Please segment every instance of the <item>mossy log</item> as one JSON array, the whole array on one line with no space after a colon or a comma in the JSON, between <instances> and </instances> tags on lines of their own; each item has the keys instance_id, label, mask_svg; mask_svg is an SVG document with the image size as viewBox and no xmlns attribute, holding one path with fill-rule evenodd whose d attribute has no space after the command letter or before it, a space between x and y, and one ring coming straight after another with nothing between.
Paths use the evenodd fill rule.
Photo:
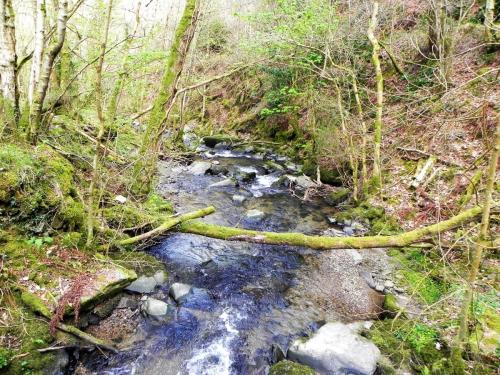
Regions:
<instances>
[{"instance_id":1,"label":"mossy log","mask_svg":"<svg viewBox=\"0 0 500 375\"><path fill-rule=\"evenodd\" d=\"M311 236L299 233L287 233L265 232L208 224L197 221L185 221L180 223L179 227L179 231L187 233L191 233L224 240L233 241L242 241L267 244L300 246L320 250L343 249L349 248L358 249L378 248L387 247L405 247L422 241L437 234L447 231L473 219L481 214L482 207L474 207L459 214L449 219L432 225L396 235L387 236L341 237Z\"/></svg>"},{"instance_id":2,"label":"mossy log","mask_svg":"<svg viewBox=\"0 0 500 375\"><path fill-rule=\"evenodd\" d=\"M74 335L80 339L98 347L105 349L114 353L118 353L118 349L114 347L111 343L93 336L84 332L73 326L67 325L63 323L57 323L56 327L60 330L67 333ZM37 313L50 320L52 316L52 314L43 301L37 296L25 290L21 290L21 299L25 305L33 311Z\"/></svg>"},{"instance_id":3,"label":"mossy log","mask_svg":"<svg viewBox=\"0 0 500 375\"><path fill-rule=\"evenodd\" d=\"M117 242L117 244L122 246L129 245L155 237L164 233L173 227L183 222L206 216L216 211L213 206L209 206L209 207L175 217L170 218L161 225L154 229L148 232Z\"/></svg>"}]
</instances>

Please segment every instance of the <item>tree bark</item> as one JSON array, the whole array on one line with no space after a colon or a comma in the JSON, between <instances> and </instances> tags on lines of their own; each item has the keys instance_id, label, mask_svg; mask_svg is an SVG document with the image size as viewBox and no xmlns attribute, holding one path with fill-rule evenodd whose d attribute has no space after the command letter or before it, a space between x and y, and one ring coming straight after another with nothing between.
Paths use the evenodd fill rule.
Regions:
<instances>
[{"instance_id":1,"label":"tree bark","mask_svg":"<svg viewBox=\"0 0 500 375\"><path fill-rule=\"evenodd\" d=\"M110 121L115 121L120 95L124 87L125 79L127 76L127 61L129 57L129 52L132 41L136 34L140 23L140 15L141 1L139 0L137 3L135 13L135 24L134 29L131 34L127 36L124 48L125 53L121 65L120 72L118 73L118 77L113 88L109 102L107 111L107 115Z\"/></svg>"},{"instance_id":2,"label":"tree bark","mask_svg":"<svg viewBox=\"0 0 500 375\"><path fill-rule=\"evenodd\" d=\"M36 145L38 139L42 121L43 107L49 84L51 74L55 60L62 48L66 37L66 28L68 16L68 0L60 0L59 7L57 25L57 33L56 40L49 52L43 65L38 90L37 88L33 102L33 112L30 116L30 122L27 134L27 140Z\"/></svg>"},{"instance_id":3,"label":"tree bark","mask_svg":"<svg viewBox=\"0 0 500 375\"><path fill-rule=\"evenodd\" d=\"M15 14L12 5L12 0L0 0L0 91L4 108L9 110L13 116L14 127L17 122L19 114L19 97L17 81L17 69L16 62L17 58L16 51L15 20Z\"/></svg>"},{"instance_id":4,"label":"tree bark","mask_svg":"<svg viewBox=\"0 0 500 375\"><path fill-rule=\"evenodd\" d=\"M487 43L494 42L495 38L495 23L494 25L495 17L495 0L486 0L484 14L485 38Z\"/></svg>"},{"instance_id":5,"label":"tree bark","mask_svg":"<svg viewBox=\"0 0 500 375\"><path fill-rule=\"evenodd\" d=\"M155 101L144 136L140 152L141 157L134 169L134 174L136 183L133 189L137 192L144 192L149 190L157 159L161 137L166 128L165 124L167 120L168 114L173 106L177 93L177 85L180 79L184 66L185 61L194 35L198 18L198 0L187 0L183 15L178 26L176 32L165 66L165 71L158 96Z\"/></svg>"},{"instance_id":6,"label":"tree bark","mask_svg":"<svg viewBox=\"0 0 500 375\"><path fill-rule=\"evenodd\" d=\"M374 186L380 188L382 184L381 168L381 150L382 128L383 98L384 83L383 82L383 76L381 68L379 56L380 52L380 46L375 35L375 31L377 27L378 20L377 19L378 16L379 2L374 0L372 14L367 34L370 42L372 45L372 63L375 69L376 77L376 114L374 122L374 150L373 173Z\"/></svg>"},{"instance_id":7,"label":"tree bark","mask_svg":"<svg viewBox=\"0 0 500 375\"><path fill-rule=\"evenodd\" d=\"M494 145L491 155L487 175L487 180L484 195L482 213L482 217L479 235L477 239L468 275L464 298L461 307L459 331L457 336L456 345L452 353L456 365L455 374L466 374L462 356L469 334L468 323L469 325L469 316L477 279L483 257L483 250L489 247L490 241L489 235L490 217L491 208L494 204L493 197L498 161L500 154L500 115L498 115Z\"/></svg>"},{"instance_id":8,"label":"tree bark","mask_svg":"<svg viewBox=\"0 0 500 375\"><path fill-rule=\"evenodd\" d=\"M86 245L89 246L92 244L93 238L94 219L96 188L98 181L103 150L103 139L106 129L106 120L103 111L104 102L102 88L102 72L108 39L111 20L111 16L113 5L113 0L109 0L106 16L104 35L100 47L100 52L98 62L96 68L96 85L95 89L96 95L96 106L97 116L99 120L99 124L98 133L96 139L96 144L92 166L92 175L89 187L89 196L87 218L87 234Z\"/></svg>"},{"instance_id":9,"label":"tree bark","mask_svg":"<svg viewBox=\"0 0 500 375\"><path fill-rule=\"evenodd\" d=\"M474 207L459 214L447 220L428 226L397 235L387 236L343 237L311 236L299 233L287 233L265 232L236 228L207 224L196 221L188 221L180 224L178 229L182 232L197 234L209 237L232 241L242 241L267 244L301 246L319 250L345 249L347 248L362 249L388 247L403 247L420 242L428 238L456 227L475 218L481 214L482 207Z\"/></svg>"},{"instance_id":10,"label":"tree bark","mask_svg":"<svg viewBox=\"0 0 500 375\"><path fill-rule=\"evenodd\" d=\"M123 246L132 244L152 238L161 235L173 227L183 222L206 216L216 211L212 205L208 207L203 209L166 220L163 224L156 228L146 233L130 238L117 242L117 245Z\"/></svg>"},{"instance_id":11,"label":"tree bark","mask_svg":"<svg viewBox=\"0 0 500 375\"><path fill-rule=\"evenodd\" d=\"M44 0L36 0L35 19L35 24L34 47L28 91L28 101L30 106L32 105L34 94L39 82L41 72L45 33L45 18L46 6Z\"/></svg>"}]
</instances>

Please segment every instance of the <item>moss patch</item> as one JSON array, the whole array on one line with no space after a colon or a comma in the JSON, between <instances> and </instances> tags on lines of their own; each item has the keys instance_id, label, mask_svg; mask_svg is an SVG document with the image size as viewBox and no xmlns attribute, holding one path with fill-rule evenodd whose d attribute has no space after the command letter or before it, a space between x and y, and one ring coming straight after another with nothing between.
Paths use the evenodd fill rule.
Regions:
<instances>
[{"instance_id":1,"label":"moss patch","mask_svg":"<svg viewBox=\"0 0 500 375\"><path fill-rule=\"evenodd\" d=\"M315 375L315 371L310 368L310 367L287 360L283 360L272 366L270 369L269 375Z\"/></svg>"}]
</instances>

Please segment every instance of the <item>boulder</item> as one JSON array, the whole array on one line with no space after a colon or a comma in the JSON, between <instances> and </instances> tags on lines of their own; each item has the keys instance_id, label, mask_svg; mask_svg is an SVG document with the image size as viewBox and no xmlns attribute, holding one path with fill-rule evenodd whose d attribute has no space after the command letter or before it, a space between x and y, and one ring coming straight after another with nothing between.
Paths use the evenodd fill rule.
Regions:
<instances>
[{"instance_id":1,"label":"boulder","mask_svg":"<svg viewBox=\"0 0 500 375\"><path fill-rule=\"evenodd\" d=\"M241 182L247 183L252 181L255 180L256 176L256 172L250 171L252 172L237 171L239 172L235 172L234 176L232 177L236 179L236 181Z\"/></svg>"},{"instance_id":2,"label":"boulder","mask_svg":"<svg viewBox=\"0 0 500 375\"><path fill-rule=\"evenodd\" d=\"M269 375L316 375L315 371L309 367L301 364L286 360L284 360L277 363L270 368Z\"/></svg>"},{"instance_id":3,"label":"boulder","mask_svg":"<svg viewBox=\"0 0 500 375\"><path fill-rule=\"evenodd\" d=\"M301 190L305 190L312 187L315 187L317 184L308 177L304 175L300 176L298 176L295 181L296 187L297 189Z\"/></svg>"},{"instance_id":4,"label":"boulder","mask_svg":"<svg viewBox=\"0 0 500 375\"><path fill-rule=\"evenodd\" d=\"M210 169L212 165L210 162L204 161L194 161L189 167L188 172L195 175L204 175Z\"/></svg>"},{"instance_id":5,"label":"boulder","mask_svg":"<svg viewBox=\"0 0 500 375\"><path fill-rule=\"evenodd\" d=\"M143 313L153 317L161 317L167 315L169 309L169 305L165 302L157 299L151 298L146 297L141 303L141 310Z\"/></svg>"},{"instance_id":6,"label":"boulder","mask_svg":"<svg viewBox=\"0 0 500 375\"><path fill-rule=\"evenodd\" d=\"M139 293L149 293L153 292L158 283L157 282L157 281L153 276L149 277L145 276L141 276L136 280L129 285L126 289L128 291Z\"/></svg>"},{"instance_id":7,"label":"boulder","mask_svg":"<svg viewBox=\"0 0 500 375\"><path fill-rule=\"evenodd\" d=\"M219 165L220 164L211 163L213 164L209 170L206 172L212 175L228 175L229 171L227 167Z\"/></svg>"},{"instance_id":8,"label":"boulder","mask_svg":"<svg viewBox=\"0 0 500 375\"><path fill-rule=\"evenodd\" d=\"M181 283L176 283L172 284L169 290L170 295L176 302L180 302L180 300L191 292L192 288L192 286L187 284Z\"/></svg>"},{"instance_id":9,"label":"boulder","mask_svg":"<svg viewBox=\"0 0 500 375\"><path fill-rule=\"evenodd\" d=\"M324 324L310 339L304 341L300 340L296 340L289 349L288 354L289 359L294 360L311 367L321 375L340 374L373 375L377 367L377 362L380 357L380 351L371 341L359 335L358 331L362 326L362 324L350 324L348 325L338 322Z\"/></svg>"},{"instance_id":10,"label":"boulder","mask_svg":"<svg viewBox=\"0 0 500 375\"><path fill-rule=\"evenodd\" d=\"M138 278L134 271L115 265L113 266L104 268L96 272L92 278L92 281L87 284L82 292L80 305L83 310L93 307L99 303L117 294L130 284L132 282Z\"/></svg>"}]
</instances>

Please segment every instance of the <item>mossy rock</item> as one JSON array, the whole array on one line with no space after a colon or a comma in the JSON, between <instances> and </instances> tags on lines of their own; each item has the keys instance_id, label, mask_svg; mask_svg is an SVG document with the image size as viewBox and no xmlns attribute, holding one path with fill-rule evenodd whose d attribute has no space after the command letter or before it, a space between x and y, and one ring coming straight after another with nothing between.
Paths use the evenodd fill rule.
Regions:
<instances>
[{"instance_id":1,"label":"mossy rock","mask_svg":"<svg viewBox=\"0 0 500 375\"><path fill-rule=\"evenodd\" d=\"M316 373L314 370L307 366L294 362L287 360L283 360L274 365L270 368L269 375L315 375Z\"/></svg>"},{"instance_id":2,"label":"mossy rock","mask_svg":"<svg viewBox=\"0 0 500 375\"><path fill-rule=\"evenodd\" d=\"M202 142L208 147L213 148L218 144L224 142L230 142L234 139L225 135L212 135L210 136L206 136L202 138Z\"/></svg>"},{"instance_id":3,"label":"mossy rock","mask_svg":"<svg viewBox=\"0 0 500 375\"><path fill-rule=\"evenodd\" d=\"M336 169L331 170L320 166L320 170L321 180L324 183L335 186L342 186L342 182L340 170ZM311 160L305 159L302 169L303 173L316 180L317 172L317 164Z\"/></svg>"},{"instance_id":4,"label":"mossy rock","mask_svg":"<svg viewBox=\"0 0 500 375\"><path fill-rule=\"evenodd\" d=\"M162 197L155 193L151 193L148 197L144 203L146 210L152 213L170 214L174 212L174 208L171 202Z\"/></svg>"},{"instance_id":5,"label":"mossy rock","mask_svg":"<svg viewBox=\"0 0 500 375\"><path fill-rule=\"evenodd\" d=\"M165 266L162 262L150 254L146 252L142 251L117 251L110 254L115 264L118 264L122 266L135 271L138 275L152 276L159 271L162 271L166 273Z\"/></svg>"},{"instance_id":6,"label":"mossy rock","mask_svg":"<svg viewBox=\"0 0 500 375\"><path fill-rule=\"evenodd\" d=\"M15 221L39 222L43 220L55 224L59 229L66 228L73 230L82 228L84 220L84 211L83 206L77 197L74 179L74 169L71 163L47 145L42 145L35 147L12 144L4 144L0 149L0 206L4 211L4 216L8 216ZM55 219L53 223L51 219Z\"/></svg>"},{"instance_id":7,"label":"mossy rock","mask_svg":"<svg viewBox=\"0 0 500 375\"><path fill-rule=\"evenodd\" d=\"M400 306L399 305L396 296L392 294L386 294L384 298L384 301L383 308L385 312L386 313L391 316L395 316L399 314L401 318L402 317L406 317L406 313L404 309Z\"/></svg>"}]
</instances>

